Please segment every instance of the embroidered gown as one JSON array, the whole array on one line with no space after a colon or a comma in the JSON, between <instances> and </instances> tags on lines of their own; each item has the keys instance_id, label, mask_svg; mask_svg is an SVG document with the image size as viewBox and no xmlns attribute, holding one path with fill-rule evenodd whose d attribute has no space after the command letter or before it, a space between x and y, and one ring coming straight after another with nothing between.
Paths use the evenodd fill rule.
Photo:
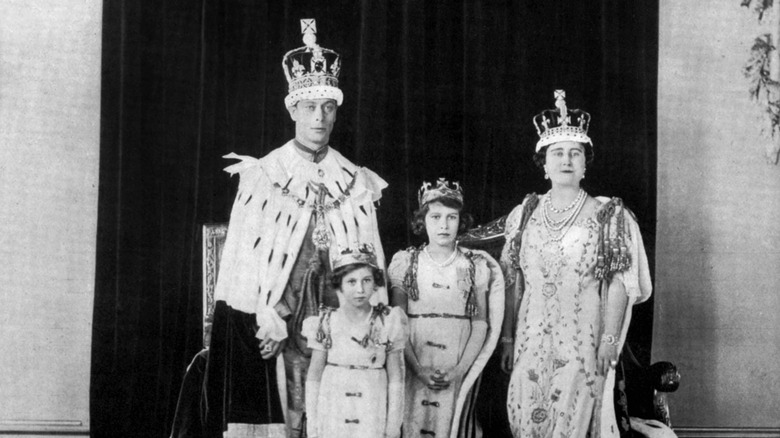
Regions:
<instances>
[{"instance_id":1,"label":"embroidered gown","mask_svg":"<svg viewBox=\"0 0 780 438\"><path fill-rule=\"evenodd\" d=\"M510 426L515 437L585 437L593 417L597 399L605 386L604 378L596 375L596 358L600 337L600 312L599 281L594 275L600 229L596 216L601 206L588 217L578 218L560 241L555 241L545 226L541 214L543 203L539 202L523 233L518 258L525 280L525 289L519 309L515 337L514 365L509 385L507 403ZM643 300L650 294L646 259L638 229L630 214L626 214L627 243L632 256L632 265L627 271L614 273L614 279L624 282L630 300L620 341L624 340L630 317L630 307L636 299ZM519 207L507 218L507 232L510 239L518 214ZM612 403L604 399L604 407L611 407Z\"/></svg>"},{"instance_id":2,"label":"embroidered gown","mask_svg":"<svg viewBox=\"0 0 780 438\"><path fill-rule=\"evenodd\" d=\"M408 299L407 310L410 329L410 343L421 366L444 370L452 368L458 364L471 334L471 319L465 312L470 283L469 278L470 262L460 248L457 257L450 263L442 267L434 263L424 251L420 251L418 258L417 281L419 300ZM406 396L403 434L405 438L433 436L449 438L458 395L462 381L454 381L447 389L434 391L430 389L411 372L406 372ZM403 283L411 260L411 250L396 252L388 269L388 273L393 288L399 288L408 294ZM485 294L489 288L491 272L487 263L489 256L481 251L472 251L475 268L476 293ZM485 309L478 309L478 314L485 315Z\"/></svg>"},{"instance_id":3,"label":"embroidered gown","mask_svg":"<svg viewBox=\"0 0 780 438\"><path fill-rule=\"evenodd\" d=\"M332 344L328 350L317 338L321 316L308 317L303 323L303 333L306 337L310 348L327 352L327 363L321 378L318 402L317 429L319 438L336 438L383 437L385 432L388 384L385 363L387 354L404 349L408 333L406 316L400 308L384 308L390 312L376 317L374 331L375 335L365 348L358 343L369 331L372 311L360 324L353 324L338 310L332 311L323 323L323 331L330 334Z\"/></svg>"}]
</instances>

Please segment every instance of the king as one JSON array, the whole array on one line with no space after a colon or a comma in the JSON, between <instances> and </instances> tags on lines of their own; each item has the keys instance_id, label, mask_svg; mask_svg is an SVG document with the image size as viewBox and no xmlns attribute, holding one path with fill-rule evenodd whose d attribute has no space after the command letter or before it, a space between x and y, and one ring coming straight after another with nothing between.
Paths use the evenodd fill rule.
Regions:
<instances>
[{"instance_id":1,"label":"king","mask_svg":"<svg viewBox=\"0 0 780 438\"><path fill-rule=\"evenodd\" d=\"M289 52L283 57L283 66L289 86L285 104L295 127L295 138L260 159L232 154L225 157L241 160L225 169L230 174L239 174L240 182L232 210L215 292L216 303L207 378L208 407L206 424L209 436L239 437L268 437L303 436L305 380L311 353L300 331L304 318L317 314L320 305L336 307L338 303L335 292L327 286L326 276L339 249L370 244L376 251L379 266L384 267L385 263L377 225L375 205L387 183L374 172L354 164L328 144L344 96L338 85L340 58L338 54L317 44L315 20L301 20L304 46ZM387 301L386 289L376 294L376 301ZM277 358L281 352L283 360L277 369Z\"/></svg>"}]
</instances>

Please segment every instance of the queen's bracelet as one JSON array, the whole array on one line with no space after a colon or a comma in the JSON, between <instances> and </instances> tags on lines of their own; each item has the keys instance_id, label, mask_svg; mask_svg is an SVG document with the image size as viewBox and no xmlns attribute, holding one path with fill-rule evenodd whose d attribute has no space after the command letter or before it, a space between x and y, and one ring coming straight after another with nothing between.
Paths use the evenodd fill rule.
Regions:
<instances>
[{"instance_id":1,"label":"queen's bracelet","mask_svg":"<svg viewBox=\"0 0 780 438\"><path fill-rule=\"evenodd\" d=\"M508 337L504 336L500 338L500 342L503 343L513 343L514 341L515 340L511 337Z\"/></svg>"},{"instance_id":2,"label":"queen's bracelet","mask_svg":"<svg viewBox=\"0 0 780 438\"><path fill-rule=\"evenodd\" d=\"M610 345L618 345L619 341L619 340L615 335L611 335L603 334L601 340L602 342L607 344Z\"/></svg>"}]
</instances>

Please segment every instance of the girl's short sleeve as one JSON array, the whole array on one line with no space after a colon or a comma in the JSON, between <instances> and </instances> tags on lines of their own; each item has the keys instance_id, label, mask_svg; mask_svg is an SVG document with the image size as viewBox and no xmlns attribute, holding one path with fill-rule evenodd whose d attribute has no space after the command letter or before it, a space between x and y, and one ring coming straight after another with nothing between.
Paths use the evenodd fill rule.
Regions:
<instances>
[{"instance_id":1,"label":"girl's short sleeve","mask_svg":"<svg viewBox=\"0 0 780 438\"><path fill-rule=\"evenodd\" d=\"M405 293L407 292L404 286L404 279L411 260L411 253L407 250L403 250L397 252L393 257L388 269L388 276L390 283L390 287L387 289L397 288Z\"/></svg>"},{"instance_id":2,"label":"girl's short sleeve","mask_svg":"<svg viewBox=\"0 0 780 438\"><path fill-rule=\"evenodd\" d=\"M401 308L397 307L393 307L386 318L386 327L388 338L388 340L391 344L389 351L396 351L404 349L409 334L408 321L407 316Z\"/></svg>"},{"instance_id":3,"label":"girl's short sleeve","mask_svg":"<svg viewBox=\"0 0 780 438\"><path fill-rule=\"evenodd\" d=\"M326 350L324 346L316 340L317 336L316 336L319 326L319 316L312 316L305 319L302 326L301 334L306 338L308 343L308 347L313 349L320 350Z\"/></svg>"}]
</instances>

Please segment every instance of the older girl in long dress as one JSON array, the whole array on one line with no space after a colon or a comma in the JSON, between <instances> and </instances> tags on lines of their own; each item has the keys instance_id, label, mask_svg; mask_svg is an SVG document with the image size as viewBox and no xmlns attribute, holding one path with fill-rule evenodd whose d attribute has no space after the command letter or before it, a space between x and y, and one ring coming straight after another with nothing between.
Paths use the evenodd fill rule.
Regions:
<instances>
[{"instance_id":1,"label":"older girl in long dress","mask_svg":"<svg viewBox=\"0 0 780 438\"><path fill-rule=\"evenodd\" d=\"M405 437L443 437L456 436L465 431L459 430L460 413L467 395L496 345L503 308L503 277L498 263L485 252L461 248L455 243L458 233L468 228L469 222L461 213L463 206L463 193L459 185L440 180L435 184L424 184L418 199L420 205L413 224L416 233L427 233L429 243L420 248L412 248L395 254L388 269L393 303L407 310L410 326L409 343L405 351L407 367L405 412L403 429Z\"/></svg>"},{"instance_id":2,"label":"older girl in long dress","mask_svg":"<svg viewBox=\"0 0 780 438\"><path fill-rule=\"evenodd\" d=\"M400 438L403 409L403 352L408 334L406 315L399 309L382 305L372 306L368 299L384 282L384 276L370 247L365 247L359 250L346 250L333 261L332 285L337 291L339 309L323 309L318 316L309 317L304 321L303 332L313 353L306 384L307 437L312 438L376 437Z\"/></svg>"},{"instance_id":3,"label":"older girl in long dress","mask_svg":"<svg viewBox=\"0 0 780 438\"><path fill-rule=\"evenodd\" d=\"M557 90L556 110L547 110L534 118L540 137L534 158L552 184L549 192L541 196L529 195L506 219L506 243L502 255L507 287L508 309L504 323L502 365L511 374L507 403L510 424L514 437L577 437L618 436L611 396L614 383L614 368L628 328L633 304L647 299L651 292L647 261L640 232L632 213L616 198L591 197L579 185L593 156L593 147L587 132L590 116L583 111L566 109L563 90Z\"/></svg>"}]
</instances>

